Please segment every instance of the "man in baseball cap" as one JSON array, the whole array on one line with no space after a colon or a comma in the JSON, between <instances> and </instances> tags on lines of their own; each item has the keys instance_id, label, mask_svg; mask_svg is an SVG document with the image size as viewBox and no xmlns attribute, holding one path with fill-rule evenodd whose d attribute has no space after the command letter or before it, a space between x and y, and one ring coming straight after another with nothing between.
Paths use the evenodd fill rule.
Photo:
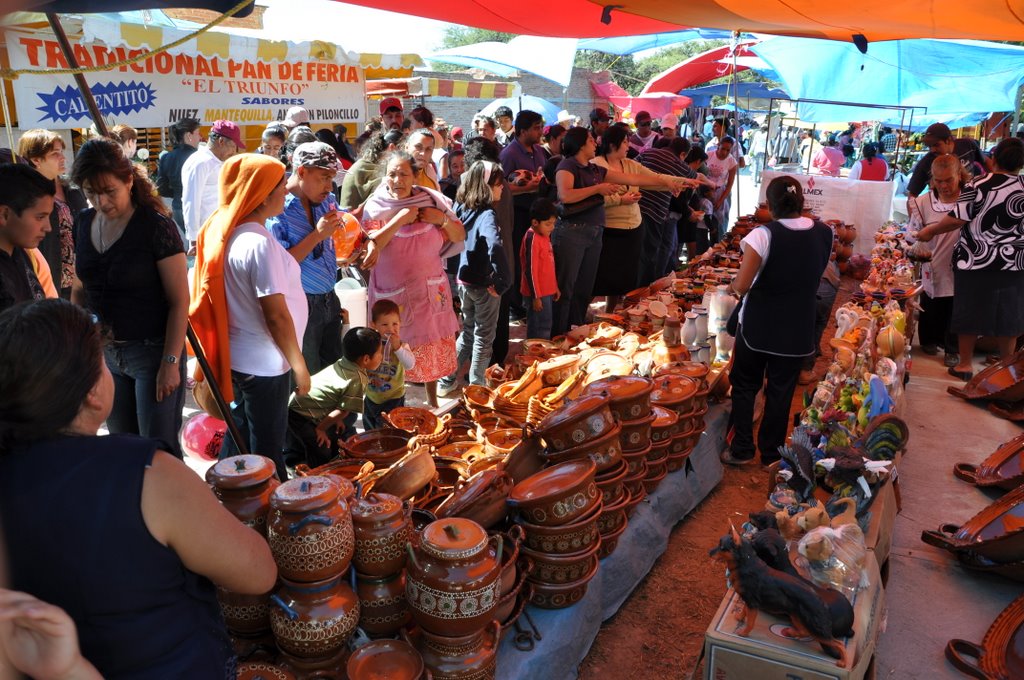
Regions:
<instances>
[{"instance_id":1,"label":"man in baseball cap","mask_svg":"<svg viewBox=\"0 0 1024 680\"><path fill-rule=\"evenodd\" d=\"M381 117L385 130L401 129L404 121L404 108L400 99L395 97L389 97L381 100L379 109Z\"/></svg>"},{"instance_id":2,"label":"man in baseball cap","mask_svg":"<svg viewBox=\"0 0 1024 680\"><path fill-rule=\"evenodd\" d=\"M213 123L211 128L209 140L210 144L214 142L214 135L232 141L236 147L234 152L226 155L222 160L225 160L235 153L242 152L246 150L239 126L235 122L224 120L218 120Z\"/></svg>"},{"instance_id":3,"label":"man in baseball cap","mask_svg":"<svg viewBox=\"0 0 1024 680\"><path fill-rule=\"evenodd\" d=\"M294 106L287 111L286 118L281 123L290 130L299 125L308 125L310 119L308 111L304 108L299 106Z\"/></svg>"},{"instance_id":4,"label":"man in baseball cap","mask_svg":"<svg viewBox=\"0 0 1024 680\"><path fill-rule=\"evenodd\" d=\"M307 299L309 315L302 343L302 352L310 373L315 374L341 358L341 309L334 287L337 271L333 235L342 222L333 191L333 180L340 166L336 151L326 143L315 141L297 145L292 155L293 172L287 180L284 213L268 220L266 226L282 246L287 249L300 265L302 286Z\"/></svg>"},{"instance_id":5,"label":"man in baseball cap","mask_svg":"<svg viewBox=\"0 0 1024 680\"><path fill-rule=\"evenodd\" d=\"M189 255L193 254L199 231L219 205L219 174L223 162L232 156L246 150L238 124L225 120L218 120L213 123L205 146L200 146L184 163L181 170L182 192L182 213L186 237L189 242Z\"/></svg>"},{"instance_id":6,"label":"man in baseball cap","mask_svg":"<svg viewBox=\"0 0 1024 680\"><path fill-rule=\"evenodd\" d=\"M610 124L611 118L608 113L604 108L599 107L594 109L589 113L590 127L590 132L598 141L608 128Z\"/></svg>"},{"instance_id":7,"label":"man in baseball cap","mask_svg":"<svg viewBox=\"0 0 1024 680\"><path fill-rule=\"evenodd\" d=\"M649 112L645 111L640 111L635 116L634 121L636 128L636 132L629 137L630 148L637 154L653 147L654 143L661 136L651 130L652 124L652 118Z\"/></svg>"}]
</instances>

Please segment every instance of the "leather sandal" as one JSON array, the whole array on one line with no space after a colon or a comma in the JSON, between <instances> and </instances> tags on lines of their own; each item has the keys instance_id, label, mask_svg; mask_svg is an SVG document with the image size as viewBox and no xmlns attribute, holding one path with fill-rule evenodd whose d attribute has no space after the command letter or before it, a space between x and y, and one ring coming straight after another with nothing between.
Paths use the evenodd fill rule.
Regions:
<instances>
[{"instance_id":1,"label":"leather sandal","mask_svg":"<svg viewBox=\"0 0 1024 680\"><path fill-rule=\"evenodd\" d=\"M973 371L959 371L954 367L950 367L947 371L948 374L961 380L965 381L969 381L973 376Z\"/></svg>"}]
</instances>

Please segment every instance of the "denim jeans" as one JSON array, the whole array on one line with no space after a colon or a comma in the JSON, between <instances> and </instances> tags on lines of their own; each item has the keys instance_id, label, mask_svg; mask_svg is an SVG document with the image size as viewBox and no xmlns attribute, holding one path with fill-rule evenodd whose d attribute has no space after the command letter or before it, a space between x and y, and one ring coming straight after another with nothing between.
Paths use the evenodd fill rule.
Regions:
<instances>
[{"instance_id":1,"label":"denim jeans","mask_svg":"<svg viewBox=\"0 0 1024 680\"><path fill-rule=\"evenodd\" d=\"M274 461L281 481L286 481L288 477L283 455L288 423L288 402L290 390L291 372L275 376L256 376L232 370L232 381L234 392L234 400L231 406L232 416L242 435L248 442L250 453L266 456ZM223 459L240 453L229 433L224 439L219 458Z\"/></svg>"},{"instance_id":2,"label":"denim jeans","mask_svg":"<svg viewBox=\"0 0 1024 680\"><path fill-rule=\"evenodd\" d=\"M332 427L326 431L330 440L328 446L322 446L317 439L316 432L317 423L299 412L288 409L287 458L294 460L296 464L304 462L312 468L328 463L339 455L338 439L344 440L356 433L354 424L358 416L355 412L349 413L344 420L342 428Z\"/></svg>"},{"instance_id":3,"label":"denim jeans","mask_svg":"<svg viewBox=\"0 0 1024 680\"><path fill-rule=\"evenodd\" d=\"M184 405L186 376L185 364L182 360L184 349L180 352L178 366L180 378L179 388L159 402L156 401L157 375L164 362L164 339L117 342L106 347L104 353L106 362L113 376L114 388L113 406L107 421L108 430L112 433L136 434L164 441L166 450L179 458L183 457L178 437L182 424L182 410Z\"/></svg>"},{"instance_id":4,"label":"denim jeans","mask_svg":"<svg viewBox=\"0 0 1024 680\"><path fill-rule=\"evenodd\" d=\"M456 371L440 381L447 386L453 385L457 382L460 369L465 362L470 361L469 382L474 385L486 385L484 372L490 363L501 301L500 297L491 295L487 288L459 283L458 291L462 307L463 328L456 341L457 361Z\"/></svg>"},{"instance_id":5,"label":"denim jeans","mask_svg":"<svg viewBox=\"0 0 1024 680\"><path fill-rule=\"evenodd\" d=\"M556 279L561 295L553 304L552 335L561 335L568 331L572 325L583 325L586 320L586 315L592 296L601 254L603 226L562 221L558 221L551 238L555 259Z\"/></svg>"},{"instance_id":6,"label":"denim jeans","mask_svg":"<svg viewBox=\"0 0 1024 680\"><path fill-rule=\"evenodd\" d=\"M542 305L542 310L535 310L533 307L533 299L524 297L524 301L527 307L527 338L551 339L552 322L553 296L544 296L540 298Z\"/></svg>"},{"instance_id":7,"label":"denim jeans","mask_svg":"<svg viewBox=\"0 0 1024 680\"><path fill-rule=\"evenodd\" d=\"M405 395L377 404L368 398L364 397L362 419L364 431L372 430L381 429L389 426L384 420L382 416L387 413L396 408L405 406Z\"/></svg>"},{"instance_id":8,"label":"denim jeans","mask_svg":"<svg viewBox=\"0 0 1024 680\"><path fill-rule=\"evenodd\" d=\"M311 376L339 360L342 355L341 326L342 321L340 301L334 291L323 294L306 294L309 315L305 332L302 341L302 352Z\"/></svg>"},{"instance_id":9,"label":"denim jeans","mask_svg":"<svg viewBox=\"0 0 1024 680\"><path fill-rule=\"evenodd\" d=\"M667 272L673 257L678 257L678 239L676 225L678 219L673 213L669 213L669 217L662 223L644 216L642 223L644 231L644 238L640 264L638 284L641 288L664 276Z\"/></svg>"},{"instance_id":10,"label":"denim jeans","mask_svg":"<svg viewBox=\"0 0 1024 680\"><path fill-rule=\"evenodd\" d=\"M805 358L802 365L802 370L813 370L816 359L821 355L821 339L829 321L837 294L837 289L825 279L821 278L816 295L815 324L815 353Z\"/></svg>"}]
</instances>

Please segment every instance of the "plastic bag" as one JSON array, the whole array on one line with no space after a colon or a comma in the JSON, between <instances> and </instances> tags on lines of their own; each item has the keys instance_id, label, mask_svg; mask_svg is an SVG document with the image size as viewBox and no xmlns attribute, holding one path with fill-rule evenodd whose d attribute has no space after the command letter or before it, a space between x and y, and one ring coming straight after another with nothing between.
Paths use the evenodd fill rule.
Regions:
<instances>
[{"instance_id":1,"label":"plastic bag","mask_svg":"<svg viewBox=\"0 0 1024 680\"><path fill-rule=\"evenodd\" d=\"M855 524L844 524L836 528L826 526L816 527L799 540L798 549L797 568L802 572L808 573L813 582L822 587L832 587L841 592L852 602L857 591L868 585L865 564L867 553L862 530Z\"/></svg>"}]
</instances>

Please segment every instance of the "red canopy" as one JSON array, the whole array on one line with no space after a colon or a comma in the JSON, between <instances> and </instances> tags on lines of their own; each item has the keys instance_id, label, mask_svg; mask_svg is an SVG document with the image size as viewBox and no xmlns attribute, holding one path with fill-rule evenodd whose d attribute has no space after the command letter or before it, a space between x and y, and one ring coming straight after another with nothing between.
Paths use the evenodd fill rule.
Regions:
<instances>
[{"instance_id":1,"label":"red canopy","mask_svg":"<svg viewBox=\"0 0 1024 680\"><path fill-rule=\"evenodd\" d=\"M647 111L654 118L660 118L671 113L680 113L691 105L692 101L689 97L667 93L652 93L651 96L633 97L614 82L600 83L591 81L592 87L600 97L612 103L618 110L627 109L634 115L639 111Z\"/></svg>"},{"instance_id":2,"label":"red canopy","mask_svg":"<svg viewBox=\"0 0 1024 680\"><path fill-rule=\"evenodd\" d=\"M732 47L722 46L694 56L655 76L645 87L641 94L643 95L649 92L676 92L732 73ZM749 42L738 45L736 57L755 56L748 48L757 42ZM736 72L748 70L746 66L736 65ZM730 63L720 63L727 59Z\"/></svg>"}]
</instances>

